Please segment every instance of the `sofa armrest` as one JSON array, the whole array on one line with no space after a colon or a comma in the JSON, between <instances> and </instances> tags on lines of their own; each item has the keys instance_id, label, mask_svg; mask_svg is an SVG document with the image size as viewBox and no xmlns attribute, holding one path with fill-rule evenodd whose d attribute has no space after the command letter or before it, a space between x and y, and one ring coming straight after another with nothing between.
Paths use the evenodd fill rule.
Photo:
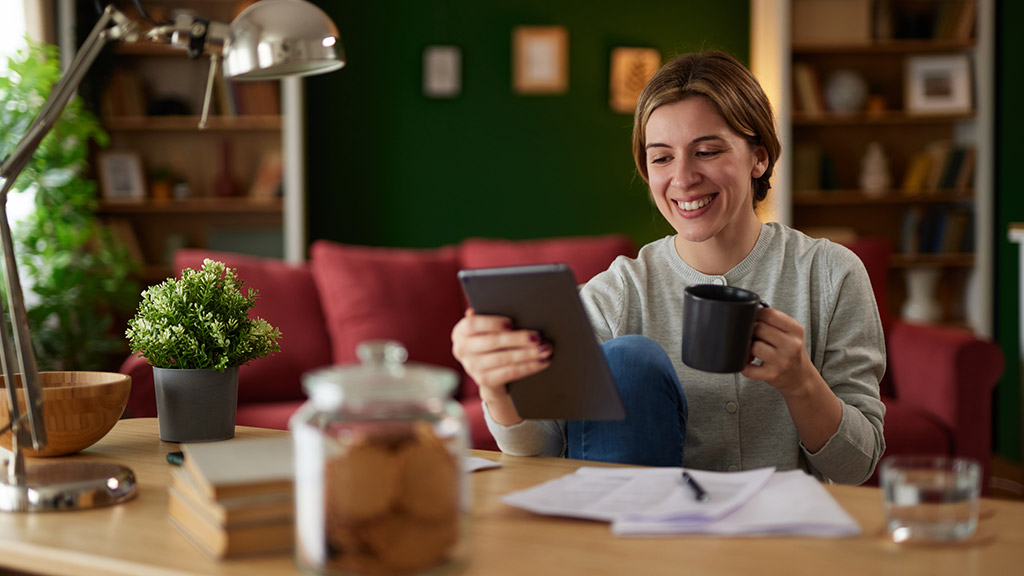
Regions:
<instances>
[{"instance_id":1,"label":"sofa armrest","mask_svg":"<svg viewBox=\"0 0 1024 576\"><path fill-rule=\"evenodd\" d=\"M978 459L987 469L991 453L991 430L992 392L1005 367L1001 349L992 342L965 330L944 327L920 325L897 321L893 323L888 338L888 363L895 395L899 400L927 411L949 427L953 435L955 453Z\"/></svg>"},{"instance_id":2,"label":"sofa armrest","mask_svg":"<svg viewBox=\"0 0 1024 576\"><path fill-rule=\"evenodd\" d=\"M157 417L153 372L152 366L146 360L135 355L131 355L121 365L119 372L131 376L131 389L125 412L125 417L135 418L146 417Z\"/></svg>"}]
</instances>

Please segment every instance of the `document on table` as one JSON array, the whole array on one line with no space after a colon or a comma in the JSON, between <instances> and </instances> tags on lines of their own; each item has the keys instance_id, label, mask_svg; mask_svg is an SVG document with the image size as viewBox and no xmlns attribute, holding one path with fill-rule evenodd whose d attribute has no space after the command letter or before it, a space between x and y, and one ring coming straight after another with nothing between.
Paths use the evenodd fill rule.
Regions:
<instances>
[{"instance_id":1,"label":"document on table","mask_svg":"<svg viewBox=\"0 0 1024 576\"><path fill-rule=\"evenodd\" d=\"M773 535L792 534L826 536L854 535L860 533L860 528L815 479L801 471L775 472L774 467L735 473L688 470L710 497L705 501L698 501L691 487L682 482L681 468L605 468L583 467L573 473L526 490L508 494L502 500L507 504L541 514L565 516L610 522L616 535L662 535L694 533L729 535Z\"/></svg>"}]
</instances>

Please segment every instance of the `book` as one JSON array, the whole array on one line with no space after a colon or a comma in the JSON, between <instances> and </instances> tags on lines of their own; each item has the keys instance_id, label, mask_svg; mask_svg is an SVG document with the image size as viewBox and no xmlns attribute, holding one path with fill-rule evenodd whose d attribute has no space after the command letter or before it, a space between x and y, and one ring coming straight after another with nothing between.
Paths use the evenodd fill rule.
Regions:
<instances>
[{"instance_id":1,"label":"book","mask_svg":"<svg viewBox=\"0 0 1024 576\"><path fill-rule=\"evenodd\" d=\"M290 493L274 492L245 496L228 497L217 500L207 498L192 478L189 472L179 467L171 470L172 481L168 492L174 497L186 501L200 510L213 523L228 528L239 524L259 522L285 522L294 520L294 496Z\"/></svg>"},{"instance_id":2,"label":"book","mask_svg":"<svg viewBox=\"0 0 1024 576\"><path fill-rule=\"evenodd\" d=\"M233 439L220 442L185 444L181 446L184 457L184 469L189 472L201 494L208 498L216 500L240 496L276 493L292 493L294 474L292 440L290 436L269 438Z\"/></svg>"},{"instance_id":3,"label":"book","mask_svg":"<svg viewBox=\"0 0 1024 576\"><path fill-rule=\"evenodd\" d=\"M213 558L218 559L258 553L267 554L287 552L293 550L295 535L295 524L292 518L270 521L240 522L226 526L219 523L189 499L185 497L172 486L168 490L168 519L173 526L204 553Z\"/></svg>"},{"instance_id":4,"label":"book","mask_svg":"<svg viewBox=\"0 0 1024 576\"><path fill-rule=\"evenodd\" d=\"M283 176L283 162L280 150L270 150L264 154L249 191L249 197L256 199L272 199L280 196Z\"/></svg>"},{"instance_id":5,"label":"book","mask_svg":"<svg viewBox=\"0 0 1024 576\"><path fill-rule=\"evenodd\" d=\"M801 111L811 116L819 116L824 112L825 107L823 94L815 70L806 63L798 62L793 65L793 74L796 87L796 99L798 107Z\"/></svg>"}]
</instances>

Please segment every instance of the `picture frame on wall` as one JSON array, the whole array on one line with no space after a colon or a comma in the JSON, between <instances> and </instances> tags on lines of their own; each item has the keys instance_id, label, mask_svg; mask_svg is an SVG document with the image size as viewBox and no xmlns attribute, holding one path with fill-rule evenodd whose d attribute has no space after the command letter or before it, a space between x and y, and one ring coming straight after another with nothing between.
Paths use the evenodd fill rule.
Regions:
<instances>
[{"instance_id":1,"label":"picture frame on wall","mask_svg":"<svg viewBox=\"0 0 1024 576\"><path fill-rule=\"evenodd\" d=\"M613 49L611 53L610 68L609 104L612 110L618 113L625 113L632 114L635 109L639 96L650 79L659 69L661 65L661 56L659 51L652 48L620 47Z\"/></svg>"},{"instance_id":2,"label":"picture frame on wall","mask_svg":"<svg viewBox=\"0 0 1024 576\"><path fill-rule=\"evenodd\" d=\"M143 164L139 153L132 151L109 151L99 153L99 172L102 196L105 201L115 202L122 201L139 201L145 198L146 192Z\"/></svg>"},{"instance_id":3,"label":"picture frame on wall","mask_svg":"<svg viewBox=\"0 0 1024 576\"><path fill-rule=\"evenodd\" d=\"M972 111L971 69L968 54L956 55L932 55L908 57L906 61L904 100L904 106L908 114L951 114L966 113Z\"/></svg>"},{"instance_id":4,"label":"picture frame on wall","mask_svg":"<svg viewBox=\"0 0 1024 576\"><path fill-rule=\"evenodd\" d=\"M461 91L462 79L461 50L455 46L432 45L425 48L423 54L423 92L425 96L432 98L453 98L459 95Z\"/></svg>"},{"instance_id":5,"label":"picture frame on wall","mask_svg":"<svg viewBox=\"0 0 1024 576\"><path fill-rule=\"evenodd\" d=\"M558 94L568 91L568 30L562 26L520 26L513 29L513 87L516 92L524 94Z\"/></svg>"}]
</instances>

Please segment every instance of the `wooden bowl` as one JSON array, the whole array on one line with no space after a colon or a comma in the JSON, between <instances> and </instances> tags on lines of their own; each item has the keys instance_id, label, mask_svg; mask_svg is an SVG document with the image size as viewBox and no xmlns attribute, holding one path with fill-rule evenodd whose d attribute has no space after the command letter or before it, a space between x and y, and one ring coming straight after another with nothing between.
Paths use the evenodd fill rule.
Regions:
<instances>
[{"instance_id":1,"label":"wooden bowl","mask_svg":"<svg viewBox=\"0 0 1024 576\"><path fill-rule=\"evenodd\" d=\"M29 448L21 449L26 457L41 457L58 456L76 453L92 445L108 433L120 418L126 407L131 386L131 376L116 373L63 371L39 373L43 399L43 420L47 435L47 444L39 451ZM0 375L0 429L9 424L8 398L5 379ZM0 446L10 449L12 440L11 430L6 430L0 437ZM20 375L18 375L19 385L16 391L19 399L19 408L24 412L24 391L20 386Z\"/></svg>"}]
</instances>

